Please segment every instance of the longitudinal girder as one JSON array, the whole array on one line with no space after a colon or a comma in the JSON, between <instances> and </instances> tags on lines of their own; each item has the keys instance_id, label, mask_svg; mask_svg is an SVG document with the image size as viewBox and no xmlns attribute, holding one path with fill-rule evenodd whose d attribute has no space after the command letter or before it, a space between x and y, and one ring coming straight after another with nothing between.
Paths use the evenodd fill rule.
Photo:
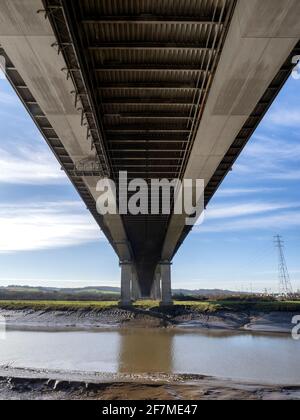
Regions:
<instances>
[{"instance_id":1,"label":"longitudinal girder","mask_svg":"<svg viewBox=\"0 0 300 420\"><path fill-rule=\"evenodd\" d=\"M205 204L209 202L246 144L293 69L294 57L300 55L299 33L292 2L285 0L274 0L271 5L254 0L250 3L245 0L34 0L23 2L3 0L0 54L5 58L7 76L74 185L122 261L130 260L135 267L143 293L148 296L153 282L154 272L159 262L171 261L191 228L172 215L133 215L101 216L96 209L96 181L106 175L112 177L117 185L119 171L128 171L128 180L142 178L149 182L155 178L200 178L205 180ZM279 45L278 53L272 56L271 49Z\"/></svg>"},{"instance_id":2,"label":"longitudinal girder","mask_svg":"<svg viewBox=\"0 0 300 420\"><path fill-rule=\"evenodd\" d=\"M232 0L167 0L111 1L81 0L76 2L50 0L43 2L60 40L60 45L70 64L70 71L75 79L78 71L73 58L74 50L80 58L80 70L85 72L92 102L96 111L110 165L111 174L117 181L119 171L127 170L129 179L141 177L149 181L154 178L174 179L183 176L198 126L205 101L221 50L234 4ZM168 221L166 217L145 217L125 216L123 220L137 266L141 268L145 279L145 264L149 266L149 285L152 281L154 269L159 260Z\"/></svg>"}]
</instances>

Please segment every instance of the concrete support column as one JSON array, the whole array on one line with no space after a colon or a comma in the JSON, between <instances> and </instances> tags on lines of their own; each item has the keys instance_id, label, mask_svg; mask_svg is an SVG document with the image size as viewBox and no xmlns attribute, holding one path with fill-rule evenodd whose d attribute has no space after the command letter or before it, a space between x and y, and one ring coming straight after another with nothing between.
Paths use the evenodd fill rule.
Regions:
<instances>
[{"instance_id":1,"label":"concrete support column","mask_svg":"<svg viewBox=\"0 0 300 420\"><path fill-rule=\"evenodd\" d=\"M133 270L132 281L131 290L132 298L133 300L137 300L141 298L141 293L137 274L135 270Z\"/></svg>"},{"instance_id":2,"label":"concrete support column","mask_svg":"<svg viewBox=\"0 0 300 420\"><path fill-rule=\"evenodd\" d=\"M160 265L155 272L154 280L151 293L151 298L155 300L161 300L161 274Z\"/></svg>"},{"instance_id":3,"label":"concrete support column","mask_svg":"<svg viewBox=\"0 0 300 420\"><path fill-rule=\"evenodd\" d=\"M169 306L173 304L172 298L171 283L171 263L168 261L160 263L161 277L161 305L164 306Z\"/></svg>"},{"instance_id":4,"label":"concrete support column","mask_svg":"<svg viewBox=\"0 0 300 420\"><path fill-rule=\"evenodd\" d=\"M121 269L121 298L120 305L123 306L130 306L131 304L131 293L132 273L133 275L132 267L132 263L130 262L122 262L120 263Z\"/></svg>"}]
</instances>

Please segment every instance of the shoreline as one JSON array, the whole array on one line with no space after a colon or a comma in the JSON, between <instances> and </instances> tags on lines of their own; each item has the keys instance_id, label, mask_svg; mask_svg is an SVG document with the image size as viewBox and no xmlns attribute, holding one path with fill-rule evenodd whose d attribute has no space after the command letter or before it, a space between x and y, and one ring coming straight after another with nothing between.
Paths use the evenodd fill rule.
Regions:
<instances>
[{"instance_id":1,"label":"shoreline","mask_svg":"<svg viewBox=\"0 0 300 420\"><path fill-rule=\"evenodd\" d=\"M24 309L20 310L0 309L0 316L4 318L6 323L7 329L22 329L75 330L93 330L98 331L108 329L133 328L163 328L178 329L186 331L217 330L221 331L286 334L291 334L293 326L292 319L298 313L290 312L272 312L266 313L258 311L240 312L221 311L213 313L203 313L187 310L173 314L160 314L155 312L132 309L105 309L101 311L86 310L68 311Z\"/></svg>"},{"instance_id":2,"label":"shoreline","mask_svg":"<svg viewBox=\"0 0 300 420\"><path fill-rule=\"evenodd\" d=\"M300 379L298 384L256 383L241 379L216 378L203 375L177 374L149 374L103 373L47 370L0 366L0 400L120 400L196 400L300 400ZM265 313L253 311L249 312L236 312L222 311L214 313L203 313L188 311L172 314L158 314L147 311L118 309L98 311L81 310L71 311L35 310L31 309L15 310L0 309L0 315L6 319L7 330L36 331L91 331L96 333L104 331L145 328L154 329L166 329L185 332L203 332L231 334L290 334L292 327L291 321L295 313L289 312L275 312Z\"/></svg>"},{"instance_id":3,"label":"shoreline","mask_svg":"<svg viewBox=\"0 0 300 420\"><path fill-rule=\"evenodd\" d=\"M107 374L76 372L50 371L23 369L0 367L0 400L7 400L107 400L171 400L230 400L300 400L300 385L282 385L262 384L209 377L198 375L145 375Z\"/></svg>"}]
</instances>

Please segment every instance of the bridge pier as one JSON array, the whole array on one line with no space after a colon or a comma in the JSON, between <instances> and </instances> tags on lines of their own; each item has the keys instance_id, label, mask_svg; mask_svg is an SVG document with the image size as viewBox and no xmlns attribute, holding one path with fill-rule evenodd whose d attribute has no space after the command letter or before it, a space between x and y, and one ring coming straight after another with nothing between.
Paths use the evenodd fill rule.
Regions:
<instances>
[{"instance_id":1,"label":"bridge pier","mask_svg":"<svg viewBox=\"0 0 300 420\"><path fill-rule=\"evenodd\" d=\"M132 298L133 300L137 300L141 298L141 292L138 280L138 277L135 269L133 269L132 278L131 292Z\"/></svg>"},{"instance_id":2,"label":"bridge pier","mask_svg":"<svg viewBox=\"0 0 300 420\"><path fill-rule=\"evenodd\" d=\"M165 261L161 263L160 262L161 282L161 306L169 306L173 305L172 295L171 284L171 265L172 265L170 261Z\"/></svg>"},{"instance_id":3,"label":"bridge pier","mask_svg":"<svg viewBox=\"0 0 300 420\"><path fill-rule=\"evenodd\" d=\"M151 294L151 298L155 300L161 300L161 273L160 266L158 266L157 270L156 270L153 284Z\"/></svg>"},{"instance_id":4,"label":"bridge pier","mask_svg":"<svg viewBox=\"0 0 300 420\"><path fill-rule=\"evenodd\" d=\"M133 279L133 269L132 264L130 261L120 262L121 270L121 297L120 306L131 306L132 302L131 297L131 287Z\"/></svg>"}]
</instances>

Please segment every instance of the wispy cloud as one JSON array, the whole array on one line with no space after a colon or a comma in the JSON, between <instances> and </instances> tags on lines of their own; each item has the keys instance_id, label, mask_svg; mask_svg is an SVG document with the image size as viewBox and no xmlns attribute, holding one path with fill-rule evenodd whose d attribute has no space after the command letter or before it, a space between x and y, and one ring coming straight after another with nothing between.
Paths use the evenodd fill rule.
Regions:
<instances>
[{"instance_id":1,"label":"wispy cloud","mask_svg":"<svg viewBox=\"0 0 300 420\"><path fill-rule=\"evenodd\" d=\"M300 179L299 161L300 151L300 142L290 141L286 139L275 138L262 135L256 135L246 148L240 160L234 167L235 172L242 176L251 176L257 178L284 180L296 180Z\"/></svg>"},{"instance_id":2,"label":"wispy cloud","mask_svg":"<svg viewBox=\"0 0 300 420\"><path fill-rule=\"evenodd\" d=\"M119 280L108 280L107 278L102 281L97 278L96 280L91 280L87 284L87 279L83 279L79 280L66 278L54 279L50 277L40 278L41 277L35 278L30 277L28 278L18 278L4 277L0 279L0 286L5 287L12 285L17 286L15 285L24 286L28 285L32 286L41 287L46 285L50 287L59 288L80 288L90 286L88 287L93 287L105 286L109 285L113 287L119 287L120 285Z\"/></svg>"},{"instance_id":3,"label":"wispy cloud","mask_svg":"<svg viewBox=\"0 0 300 420\"><path fill-rule=\"evenodd\" d=\"M286 168L288 169L283 169L277 172L278 173L269 174L269 178L275 180L292 181L296 181L300 180L300 170L296 169L290 169Z\"/></svg>"},{"instance_id":4,"label":"wispy cloud","mask_svg":"<svg viewBox=\"0 0 300 420\"><path fill-rule=\"evenodd\" d=\"M295 226L300 226L300 202L279 203L273 202L257 202L237 203L228 203L221 205L212 205L205 213L204 221L195 226L193 231L198 232L213 233L222 232L264 229L267 230L271 228L275 231L284 228L289 228Z\"/></svg>"},{"instance_id":5,"label":"wispy cloud","mask_svg":"<svg viewBox=\"0 0 300 420\"><path fill-rule=\"evenodd\" d=\"M8 253L66 247L78 245L96 241L104 237L90 215L82 210L82 204L79 202L44 202L35 204L4 204L0 206L0 253Z\"/></svg>"},{"instance_id":6,"label":"wispy cloud","mask_svg":"<svg viewBox=\"0 0 300 420\"><path fill-rule=\"evenodd\" d=\"M0 90L0 105L10 106L14 106L19 105L19 100L17 96L11 93L8 93ZM0 78L1 80L1 76L0 74Z\"/></svg>"},{"instance_id":7,"label":"wispy cloud","mask_svg":"<svg viewBox=\"0 0 300 420\"><path fill-rule=\"evenodd\" d=\"M244 195L256 195L264 193L272 193L282 191L285 189L283 188L263 187L261 188L228 188L220 189L218 192L218 197L234 197Z\"/></svg>"},{"instance_id":8,"label":"wispy cloud","mask_svg":"<svg viewBox=\"0 0 300 420\"><path fill-rule=\"evenodd\" d=\"M276 233L279 230L294 228L300 228L300 215L299 211L289 211L284 213L260 216L254 217L242 218L235 220L226 221L214 223L205 223L201 225L194 228L194 232L203 233L220 233L229 232L261 230L268 231L266 230L271 230Z\"/></svg>"},{"instance_id":9,"label":"wispy cloud","mask_svg":"<svg viewBox=\"0 0 300 420\"><path fill-rule=\"evenodd\" d=\"M248 203L242 203L221 205L217 205L213 206L207 210L206 215L207 220L215 219L234 218L247 216L255 214L269 213L272 212L285 209L300 208L300 203L291 204L279 203L275 203L252 202Z\"/></svg>"},{"instance_id":10,"label":"wispy cloud","mask_svg":"<svg viewBox=\"0 0 300 420\"><path fill-rule=\"evenodd\" d=\"M284 109L277 107L277 108L271 111L266 118L266 122L280 126L285 127L299 127L300 125L300 107L296 108Z\"/></svg>"},{"instance_id":11,"label":"wispy cloud","mask_svg":"<svg viewBox=\"0 0 300 420\"><path fill-rule=\"evenodd\" d=\"M38 143L36 147L26 147L22 148L19 146L11 147L9 151L0 148L0 183L13 184L61 184L67 181L66 175L60 170L59 165L53 156L43 148Z\"/></svg>"},{"instance_id":12,"label":"wispy cloud","mask_svg":"<svg viewBox=\"0 0 300 420\"><path fill-rule=\"evenodd\" d=\"M277 161L282 161L291 160L298 161L300 152L300 143L293 142L288 139L284 139L275 137L271 137L264 135L260 135L256 134L253 139L255 141L249 144L248 148L245 150L244 154L249 158L262 159L267 157L270 162Z\"/></svg>"}]
</instances>

